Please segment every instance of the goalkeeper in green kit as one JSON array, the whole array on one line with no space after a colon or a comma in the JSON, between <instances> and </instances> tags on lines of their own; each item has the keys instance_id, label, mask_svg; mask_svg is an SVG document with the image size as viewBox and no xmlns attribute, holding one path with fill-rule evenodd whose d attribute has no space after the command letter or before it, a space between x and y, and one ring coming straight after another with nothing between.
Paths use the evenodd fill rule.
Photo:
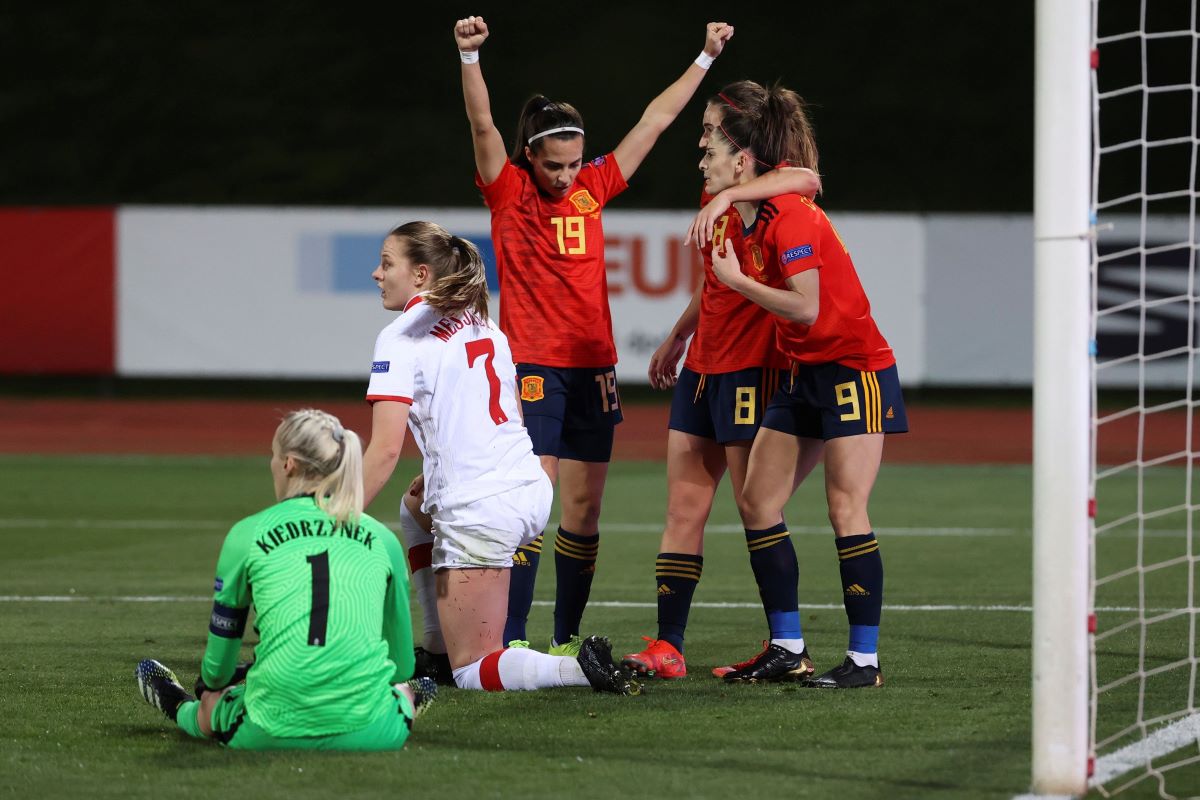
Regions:
<instances>
[{"instance_id":1,"label":"goalkeeper in green kit","mask_svg":"<svg viewBox=\"0 0 1200 800\"><path fill-rule=\"evenodd\" d=\"M207 645L194 697L186 692L171 670L152 658L141 661L134 672L143 697L191 736L213 738L231 748L257 750L274 749L389 750L403 747L417 714L433 699L437 686L428 678L408 682L414 667L407 565L402 545L387 527L363 513L362 449L359 437L326 412L304 409L287 415L275 433L270 463L277 503L235 524L226 537L219 558ZM251 604L255 607L259 640L253 664L245 671L236 664Z\"/></svg>"}]
</instances>

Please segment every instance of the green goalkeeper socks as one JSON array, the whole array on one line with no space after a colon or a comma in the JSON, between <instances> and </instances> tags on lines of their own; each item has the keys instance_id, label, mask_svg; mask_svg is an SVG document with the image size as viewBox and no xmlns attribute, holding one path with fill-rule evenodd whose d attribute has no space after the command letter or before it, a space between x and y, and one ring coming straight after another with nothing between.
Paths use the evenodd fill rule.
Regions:
<instances>
[{"instance_id":1,"label":"green goalkeeper socks","mask_svg":"<svg viewBox=\"0 0 1200 800\"><path fill-rule=\"evenodd\" d=\"M192 700L180 704L177 711L176 722L180 729L192 737L201 738L206 738L200 729L198 721L198 714L200 707L200 700Z\"/></svg>"}]
</instances>

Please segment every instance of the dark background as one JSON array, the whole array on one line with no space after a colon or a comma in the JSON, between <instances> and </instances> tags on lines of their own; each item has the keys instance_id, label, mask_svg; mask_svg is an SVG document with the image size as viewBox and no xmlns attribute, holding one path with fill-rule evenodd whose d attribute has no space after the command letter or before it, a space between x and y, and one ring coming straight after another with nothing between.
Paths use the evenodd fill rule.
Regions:
<instances>
[{"instance_id":1,"label":"dark background","mask_svg":"<svg viewBox=\"0 0 1200 800\"><path fill-rule=\"evenodd\" d=\"M705 22L722 19L736 25L735 37L688 108L660 141L620 206L690 208L699 189L697 140L703 100L731 80L781 81L811 102L825 179L824 206L851 210L1025 212L1032 208L1034 0L1003 2L852 0L828 3L583 3L369 4L307 0L288 3L14 2L0 7L0 205L150 203L337 205L472 205L478 203L452 27L457 16L483 14L493 31L481 54L498 128L510 142L520 105L535 91L574 103L585 116L590 154L612 150L651 98L678 76L702 47ZM1100 90L1141 83L1143 56L1151 85L1193 81L1190 39L1115 42L1101 47ZM1106 144L1141 136L1143 102L1151 102L1147 132L1152 138L1196 134L1189 92L1144 98L1140 91L1108 102L1100 138ZM1190 145L1152 150L1147 166L1151 191L1172 190L1196 175ZM1132 148L1105 157L1103 198L1141 191L1141 150ZM1190 29L1190 0L1149 0L1145 23L1149 31ZM1143 3L1110 0L1100 4L1099 35L1137 30Z\"/></svg>"},{"instance_id":2,"label":"dark background","mask_svg":"<svg viewBox=\"0 0 1200 800\"><path fill-rule=\"evenodd\" d=\"M731 79L781 80L812 103L829 208L906 211L1028 211L1032 203L1033 2L980 3L853 0L837 3L718 4L714 3L478 3L473 6L394 4L385 8L332 2L186 4L138 0L122 3L5 3L0 22L0 204L153 203L335 205L471 205L479 203L451 28L456 17L482 13L493 31L481 54L497 125L510 142L521 103L536 90L577 104L587 121L589 154L611 151L650 99L679 75L702 47L705 22L720 18L736 25L736 35L695 98L639 171L621 207L691 207L699 189L697 141L703 100Z\"/></svg>"}]
</instances>

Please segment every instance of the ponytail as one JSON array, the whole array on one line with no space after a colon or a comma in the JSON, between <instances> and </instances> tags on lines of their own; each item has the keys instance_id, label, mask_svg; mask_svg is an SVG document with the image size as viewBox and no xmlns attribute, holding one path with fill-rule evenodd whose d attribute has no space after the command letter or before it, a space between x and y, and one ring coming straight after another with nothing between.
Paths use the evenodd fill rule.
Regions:
<instances>
[{"instance_id":1,"label":"ponytail","mask_svg":"<svg viewBox=\"0 0 1200 800\"><path fill-rule=\"evenodd\" d=\"M452 315L468 307L484 319L488 318L488 304L489 296L484 263L477 247L470 241L452 235L451 244L453 266L443 275L437 277L433 286L425 296L425 302L444 314Z\"/></svg>"},{"instance_id":2,"label":"ponytail","mask_svg":"<svg viewBox=\"0 0 1200 800\"><path fill-rule=\"evenodd\" d=\"M335 416L316 409L302 409L287 414L276 430L275 440L280 455L292 455L300 465L301 477L310 482L316 505L340 523L355 523L362 512L364 499L363 482L363 460L361 439L354 431L346 429Z\"/></svg>"},{"instance_id":3,"label":"ponytail","mask_svg":"<svg viewBox=\"0 0 1200 800\"><path fill-rule=\"evenodd\" d=\"M818 152L813 129L804 100L794 92L777 84L767 90L752 81L739 81L725 87L709 102L720 107L723 113L716 131L732 150L742 150L753 160L754 174L761 174L781 165L807 168L818 174Z\"/></svg>"},{"instance_id":4,"label":"ponytail","mask_svg":"<svg viewBox=\"0 0 1200 800\"><path fill-rule=\"evenodd\" d=\"M763 104L761 119L751 136L749 145L761 159L775 165L783 164L810 169L818 174L818 154L813 127L804 100L794 91L776 84L768 90Z\"/></svg>"},{"instance_id":5,"label":"ponytail","mask_svg":"<svg viewBox=\"0 0 1200 800\"><path fill-rule=\"evenodd\" d=\"M339 443L341 452L338 466L316 486L314 491L316 504L323 510L339 522L355 522L361 514L364 500L363 483L363 460L361 438L352 430L342 428L343 441Z\"/></svg>"},{"instance_id":6,"label":"ponytail","mask_svg":"<svg viewBox=\"0 0 1200 800\"><path fill-rule=\"evenodd\" d=\"M469 308L487 320L489 295L484 262L478 248L470 241L451 234L445 228L432 222L414 221L396 227L388 235L400 239L410 261L428 266L433 276L432 287L422 295L426 303L445 315L451 316Z\"/></svg>"}]
</instances>

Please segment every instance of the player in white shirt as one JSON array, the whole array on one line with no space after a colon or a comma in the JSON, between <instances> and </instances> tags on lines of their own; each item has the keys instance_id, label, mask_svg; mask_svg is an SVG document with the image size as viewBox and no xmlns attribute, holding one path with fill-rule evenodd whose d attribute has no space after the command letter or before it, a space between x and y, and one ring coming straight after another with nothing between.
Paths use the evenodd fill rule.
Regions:
<instances>
[{"instance_id":1,"label":"player in white shirt","mask_svg":"<svg viewBox=\"0 0 1200 800\"><path fill-rule=\"evenodd\" d=\"M424 511L432 520L432 546L429 566L435 576L437 617L457 686L498 691L577 685L627 695L640 693L640 686L612 660L608 639L589 636L578 658L548 655L526 648L504 648L502 641L513 552L540 534L550 513L553 490L521 421L512 356L506 337L488 317L488 292L483 262L476 247L433 223L417 221L398 226L385 238L373 277L380 287L384 308L401 313L377 338L367 398L372 404L372 436L364 457L364 505L368 505L391 477L409 428L423 454ZM403 525L411 554L415 526Z\"/></svg>"}]
</instances>

